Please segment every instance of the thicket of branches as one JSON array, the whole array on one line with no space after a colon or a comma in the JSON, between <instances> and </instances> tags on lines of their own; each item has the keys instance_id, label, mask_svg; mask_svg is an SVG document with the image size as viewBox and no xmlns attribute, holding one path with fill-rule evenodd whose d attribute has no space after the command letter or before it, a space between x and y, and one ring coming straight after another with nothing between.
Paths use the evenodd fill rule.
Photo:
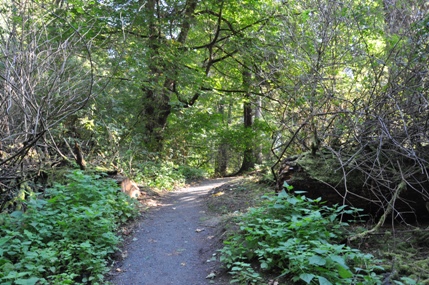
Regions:
<instances>
[{"instance_id":1,"label":"thicket of branches","mask_svg":"<svg viewBox=\"0 0 429 285\"><path fill-rule=\"evenodd\" d=\"M292 100L285 104L283 124L277 144L273 144L274 153L280 153L278 163L285 155L292 154L299 149L315 152L328 149L338 162L336 171L343 174L343 179L336 185L330 186L345 188L344 201L355 195L377 205L386 213L393 211L396 218L399 214L394 206L399 200L409 204L409 209L413 210L413 203L408 203L406 191L417 191L423 200L429 200L427 189L429 176L427 168L429 160L429 101L428 86L429 19L427 15L427 6L421 1L383 1L384 9L376 4L364 7L332 1L328 1L306 16L314 20L304 28L291 24L287 17L282 23L291 36L287 39L295 44L285 44L285 48L300 63L298 76L287 74L297 82L284 88L291 96ZM371 196L361 197L362 193L348 190L350 173L360 173L362 178L362 186L370 190ZM286 69L284 64L279 70ZM313 38L312 45L307 44ZM292 48L298 48L299 54Z\"/></svg>"},{"instance_id":2,"label":"thicket of branches","mask_svg":"<svg viewBox=\"0 0 429 285\"><path fill-rule=\"evenodd\" d=\"M84 107L91 97L94 82L90 43L85 38L84 31L80 28L74 26L36 2L24 0L1 4L0 55L0 188L4 199L13 195L14 188L21 183L29 180L31 176L36 176L45 163L53 163L55 156L61 153L55 146L55 129L69 116Z\"/></svg>"}]
</instances>

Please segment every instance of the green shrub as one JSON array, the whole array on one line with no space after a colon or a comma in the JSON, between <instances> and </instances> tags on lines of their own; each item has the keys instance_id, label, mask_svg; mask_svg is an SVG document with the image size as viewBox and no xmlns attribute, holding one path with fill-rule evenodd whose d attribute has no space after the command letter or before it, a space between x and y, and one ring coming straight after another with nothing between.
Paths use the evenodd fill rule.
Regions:
<instances>
[{"instance_id":1,"label":"green shrub","mask_svg":"<svg viewBox=\"0 0 429 285\"><path fill-rule=\"evenodd\" d=\"M175 188L186 186L185 185L187 181L192 180L203 178L207 175L203 170L196 169L189 166L181 166L177 167L171 162L146 162L139 165L139 170L135 178L140 181L146 185L157 189L168 190L172 190Z\"/></svg>"},{"instance_id":2,"label":"green shrub","mask_svg":"<svg viewBox=\"0 0 429 285\"><path fill-rule=\"evenodd\" d=\"M178 167L178 170L182 175L185 179L187 181L197 180L200 179L207 178L207 174L204 170L185 165L182 165Z\"/></svg>"},{"instance_id":3,"label":"green shrub","mask_svg":"<svg viewBox=\"0 0 429 285\"><path fill-rule=\"evenodd\" d=\"M107 269L106 264L108 255L114 252L120 239L114 234L119 224L137 215L138 211L135 202L119 191L118 186L114 181L84 174L79 170L66 176L69 182L66 186L58 184L51 188L46 190L43 198L33 199L28 202L26 212L17 211L10 214L1 214L0 243L0 283L5 285L10 284L104 284L103 275Z\"/></svg>"},{"instance_id":4,"label":"green shrub","mask_svg":"<svg viewBox=\"0 0 429 285\"><path fill-rule=\"evenodd\" d=\"M370 255L336 242L341 238L341 229L348 225L338 221L337 217L343 213L351 214L352 210L347 210L343 207L331 207L323 206L320 199L310 199L298 192L293 195L284 190L276 197L266 197L268 201L258 208L253 208L239 218L240 231L229 237L225 242L224 248L220 250L221 260L231 271L234 276L233 282L252 282L256 284L261 278L252 268L249 264L257 263L261 270L279 270L282 277L286 275L294 281L309 284L381 284L380 278L373 271L382 269L376 265L377 261ZM291 186L285 185L289 191Z\"/></svg>"},{"instance_id":5,"label":"green shrub","mask_svg":"<svg viewBox=\"0 0 429 285\"><path fill-rule=\"evenodd\" d=\"M175 169L173 163L169 162L165 162L161 163L148 161L143 163L139 165L138 169L138 173L135 175L135 179L141 182L150 187L163 190L171 190L177 187L182 187L185 183L185 179L182 174Z\"/></svg>"}]
</instances>

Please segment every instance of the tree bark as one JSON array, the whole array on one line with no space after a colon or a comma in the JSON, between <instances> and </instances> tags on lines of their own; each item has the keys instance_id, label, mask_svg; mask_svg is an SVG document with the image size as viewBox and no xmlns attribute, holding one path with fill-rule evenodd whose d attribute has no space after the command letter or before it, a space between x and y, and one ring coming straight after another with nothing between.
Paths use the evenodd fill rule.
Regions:
<instances>
[{"instance_id":1,"label":"tree bark","mask_svg":"<svg viewBox=\"0 0 429 285\"><path fill-rule=\"evenodd\" d=\"M250 93L251 76L250 71L246 70L242 72L243 80L243 87L248 91L245 95L245 100L243 104L243 115L244 127L246 134L250 133L253 125L252 110L251 98ZM246 172L250 170L255 167L254 148L251 138L245 137L244 140L245 145L245 149L243 153L243 160L242 165L238 173Z\"/></svg>"},{"instance_id":2,"label":"tree bark","mask_svg":"<svg viewBox=\"0 0 429 285\"><path fill-rule=\"evenodd\" d=\"M74 146L75 158L77 164L78 164L81 170L85 170L86 168L86 162L83 156L83 154L81 148L77 142L76 141Z\"/></svg>"},{"instance_id":3,"label":"tree bark","mask_svg":"<svg viewBox=\"0 0 429 285\"><path fill-rule=\"evenodd\" d=\"M261 165L263 162L263 148L262 143L259 143L256 148L255 151L255 163ZM255 121L263 119L262 118L262 100L260 96L258 96L255 109Z\"/></svg>"},{"instance_id":4,"label":"tree bark","mask_svg":"<svg viewBox=\"0 0 429 285\"><path fill-rule=\"evenodd\" d=\"M159 2L155 0L148 0L144 6L146 10L146 15L148 23L148 53L151 57L148 67L151 75L149 84L142 87L143 94L142 102L142 106L139 119L143 126L145 136L144 143L150 151L157 152L161 151L163 147L163 133L166 126L168 117L171 113L170 96L173 91L176 81L175 75L165 77L164 73L169 68L175 68L170 66L164 60L160 50L167 41L161 30L161 21L163 16L158 13L158 8ZM195 10L197 6L198 0L191 0L186 2L186 7L183 21L180 27L180 31L177 37L177 42L184 45L191 27L190 24Z\"/></svg>"},{"instance_id":5,"label":"tree bark","mask_svg":"<svg viewBox=\"0 0 429 285\"><path fill-rule=\"evenodd\" d=\"M228 157L227 154L227 145L223 138L222 138L218 146L217 154L216 158L215 167L215 175L218 176L222 177L226 176L227 172ZM218 111L223 117L225 112L224 109L224 105L221 103L218 108Z\"/></svg>"}]
</instances>

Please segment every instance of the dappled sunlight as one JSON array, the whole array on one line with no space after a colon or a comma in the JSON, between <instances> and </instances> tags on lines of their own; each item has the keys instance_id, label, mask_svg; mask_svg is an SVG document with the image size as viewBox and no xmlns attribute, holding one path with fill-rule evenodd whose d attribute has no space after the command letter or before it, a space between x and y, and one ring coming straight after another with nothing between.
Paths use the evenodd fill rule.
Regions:
<instances>
[{"instance_id":1,"label":"dappled sunlight","mask_svg":"<svg viewBox=\"0 0 429 285\"><path fill-rule=\"evenodd\" d=\"M203 197L212 190L232 180L232 179L207 180L198 185L178 190L167 194L163 197L161 207L157 208L149 218L143 221L127 250L128 256L126 260L115 268L115 272L121 272L112 278L113 284L140 284L141 280L153 280L153 284L196 284L195 280L206 280L207 276L217 277L217 281L222 280L215 275L216 262L207 262L219 247L212 242L214 234L213 230L214 226L213 221L206 223L208 219ZM150 270L140 270L146 267ZM207 284L203 282L197 284Z\"/></svg>"},{"instance_id":2,"label":"dappled sunlight","mask_svg":"<svg viewBox=\"0 0 429 285\"><path fill-rule=\"evenodd\" d=\"M176 202L182 202L184 203L189 202L193 202L200 198L202 195L206 195L210 190L221 186L226 183L232 180L232 178L221 178L216 180L211 180L209 184L205 181L203 182L199 185L180 189L172 193L172 195L177 195L176 198L177 196ZM179 204L175 203L176 207ZM163 205L166 206L168 205Z\"/></svg>"}]
</instances>

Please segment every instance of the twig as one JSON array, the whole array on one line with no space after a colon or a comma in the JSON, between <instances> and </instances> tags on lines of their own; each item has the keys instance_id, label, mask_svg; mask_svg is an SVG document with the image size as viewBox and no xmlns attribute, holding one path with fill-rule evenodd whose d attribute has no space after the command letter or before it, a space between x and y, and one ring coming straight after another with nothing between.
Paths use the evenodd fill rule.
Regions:
<instances>
[{"instance_id":1,"label":"twig","mask_svg":"<svg viewBox=\"0 0 429 285\"><path fill-rule=\"evenodd\" d=\"M392 211L394 207L394 204L397 199L402 191L402 190L406 189L406 184L405 180L402 180L398 185L393 195L388 204L388 207L380 218L377 224L371 229L358 234L349 238L349 241L353 241L357 239L362 238L377 231L384 223L387 217Z\"/></svg>"}]
</instances>

